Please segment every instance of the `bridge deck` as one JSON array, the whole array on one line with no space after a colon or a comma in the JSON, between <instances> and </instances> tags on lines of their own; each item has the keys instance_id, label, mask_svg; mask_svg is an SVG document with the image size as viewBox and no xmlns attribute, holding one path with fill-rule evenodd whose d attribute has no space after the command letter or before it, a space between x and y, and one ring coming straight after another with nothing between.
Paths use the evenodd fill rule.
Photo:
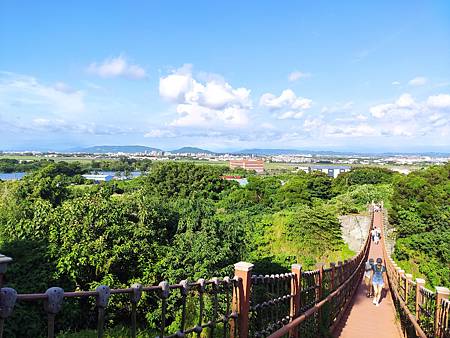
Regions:
<instances>
[{"instance_id":1,"label":"bridge deck","mask_svg":"<svg viewBox=\"0 0 450 338\"><path fill-rule=\"evenodd\" d=\"M377 308L372 302L372 298L367 298L364 282L362 281L351 303L347 312L342 318L333 335L334 337L351 338L394 338L401 337L400 329L398 324L394 307L390 293L387 287L383 290L380 304ZM383 262L384 260L382 249L382 241L377 245L371 242L369 258L372 258L383 257ZM374 214L374 226L381 227L382 223L382 213L378 212Z\"/></svg>"}]
</instances>

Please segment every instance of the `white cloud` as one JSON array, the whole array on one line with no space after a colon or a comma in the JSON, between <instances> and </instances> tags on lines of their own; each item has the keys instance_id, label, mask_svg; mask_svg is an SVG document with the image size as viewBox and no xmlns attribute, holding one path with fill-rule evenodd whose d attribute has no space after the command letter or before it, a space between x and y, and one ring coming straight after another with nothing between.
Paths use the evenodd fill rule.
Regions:
<instances>
[{"instance_id":1,"label":"white cloud","mask_svg":"<svg viewBox=\"0 0 450 338\"><path fill-rule=\"evenodd\" d=\"M278 115L278 119L282 120L285 119L299 119L303 117L304 113L301 111L288 111L281 113Z\"/></svg>"},{"instance_id":2,"label":"white cloud","mask_svg":"<svg viewBox=\"0 0 450 338\"><path fill-rule=\"evenodd\" d=\"M8 111L12 105L28 106L33 108L36 111L44 111L47 113L79 113L85 111L84 92L72 88L65 83L59 82L52 86L41 83L35 78L31 76L3 72L0 77L0 107L3 107L2 111Z\"/></svg>"},{"instance_id":3,"label":"white cloud","mask_svg":"<svg viewBox=\"0 0 450 338\"><path fill-rule=\"evenodd\" d=\"M403 94L397 99L396 104L398 107L403 108L408 108L413 107L415 103L414 100L410 94L406 93L404 94Z\"/></svg>"},{"instance_id":4,"label":"white cloud","mask_svg":"<svg viewBox=\"0 0 450 338\"><path fill-rule=\"evenodd\" d=\"M306 78L311 76L310 75L309 73L305 73L298 71L293 71L288 75L288 79L290 82L294 82L302 78Z\"/></svg>"},{"instance_id":5,"label":"white cloud","mask_svg":"<svg viewBox=\"0 0 450 338\"><path fill-rule=\"evenodd\" d=\"M409 118L413 116L417 113L418 106L413 97L409 93L404 93L393 103L382 104L371 107L369 110L373 117L378 118L382 118L388 115L391 117L394 116L402 118Z\"/></svg>"},{"instance_id":6,"label":"white cloud","mask_svg":"<svg viewBox=\"0 0 450 338\"><path fill-rule=\"evenodd\" d=\"M154 129L144 134L144 137L149 138L159 138L172 137L176 137L176 135L173 131L165 129Z\"/></svg>"},{"instance_id":7,"label":"white cloud","mask_svg":"<svg viewBox=\"0 0 450 338\"><path fill-rule=\"evenodd\" d=\"M226 125L227 126L244 126L248 124L249 120L246 109L235 107L228 107L222 110L217 110L196 104L179 104L177 107L177 113L182 116L172 122L170 126L185 127L192 127L190 126L205 127L212 126L218 127Z\"/></svg>"},{"instance_id":8,"label":"white cloud","mask_svg":"<svg viewBox=\"0 0 450 338\"><path fill-rule=\"evenodd\" d=\"M303 123L303 129L306 131L312 131L318 129L324 125L323 121L319 118L314 118L310 119L306 119Z\"/></svg>"},{"instance_id":9,"label":"white cloud","mask_svg":"<svg viewBox=\"0 0 450 338\"><path fill-rule=\"evenodd\" d=\"M360 121L364 121L368 120L368 116L367 116L363 114L359 114L355 116L355 119Z\"/></svg>"},{"instance_id":10,"label":"white cloud","mask_svg":"<svg viewBox=\"0 0 450 338\"><path fill-rule=\"evenodd\" d=\"M338 103L332 106L324 106L321 110L322 113L345 113L350 110L351 110L354 104L354 102L352 101L348 101L343 103Z\"/></svg>"},{"instance_id":11,"label":"white cloud","mask_svg":"<svg viewBox=\"0 0 450 338\"><path fill-rule=\"evenodd\" d=\"M221 125L228 126L244 126L249 122L248 113L252 106L252 102L250 96L250 90L246 88L234 88L228 83L221 79L217 76L211 77L202 83L194 78L192 72L192 66L186 65L181 68L166 76L160 78L159 91L161 97L167 100L178 104L176 110L180 117L171 123L172 126L217 126Z\"/></svg>"},{"instance_id":12,"label":"white cloud","mask_svg":"<svg viewBox=\"0 0 450 338\"><path fill-rule=\"evenodd\" d=\"M408 82L409 85L414 86L420 86L425 85L428 81L427 77L419 76L412 79Z\"/></svg>"},{"instance_id":13,"label":"white cloud","mask_svg":"<svg viewBox=\"0 0 450 338\"><path fill-rule=\"evenodd\" d=\"M55 89L61 92L69 94L74 93L77 91L71 87L67 84L63 82L56 82L53 87Z\"/></svg>"},{"instance_id":14,"label":"white cloud","mask_svg":"<svg viewBox=\"0 0 450 338\"><path fill-rule=\"evenodd\" d=\"M436 95L428 97L427 102L428 106L432 107L433 108L450 108L450 95L448 94L438 94L440 95Z\"/></svg>"},{"instance_id":15,"label":"white cloud","mask_svg":"<svg viewBox=\"0 0 450 338\"><path fill-rule=\"evenodd\" d=\"M413 136L416 131L417 133L415 126L408 125L396 124L397 125L392 125L385 129L386 133L385 134L392 136L402 136L409 137Z\"/></svg>"},{"instance_id":16,"label":"white cloud","mask_svg":"<svg viewBox=\"0 0 450 338\"><path fill-rule=\"evenodd\" d=\"M137 132L132 128L124 127L120 127L112 125L99 125L93 122L83 121L77 121L60 118L37 117L31 120L31 122L25 125L20 126L21 130L33 131L37 131L45 133L55 133L64 134L68 133L79 134L102 135L118 135L133 134Z\"/></svg>"},{"instance_id":17,"label":"white cloud","mask_svg":"<svg viewBox=\"0 0 450 338\"><path fill-rule=\"evenodd\" d=\"M285 108L298 109L309 109L312 105L312 100L306 98L298 97L296 95L291 89L287 89L282 91L282 93L278 97L271 93L267 93L263 94L260 98L260 105L264 107L268 108L273 111L278 110Z\"/></svg>"},{"instance_id":18,"label":"white cloud","mask_svg":"<svg viewBox=\"0 0 450 338\"><path fill-rule=\"evenodd\" d=\"M391 84L395 86L397 86L401 84L399 81L393 81Z\"/></svg>"},{"instance_id":19,"label":"white cloud","mask_svg":"<svg viewBox=\"0 0 450 338\"><path fill-rule=\"evenodd\" d=\"M360 124L356 125L349 125L339 126L331 125L326 127L326 133L335 136L348 136L352 137L373 136L378 135L379 133L376 128L367 124Z\"/></svg>"},{"instance_id":20,"label":"white cloud","mask_svg":"<svg viewBox=\"0 0 450 338\"><path fill-rule=\"evenodd\" d=\"M450 95L446 94L442 94L430 96L424 101L416 101L410 94L404 93L395 102L377 105L370 108L371 115L377 119L376 123L382 134L388 136L417 138L429 135L442 135L449 126L450 121L445 112L446 109L450 108Z\"/></svg>"},{"instance_id":21,"label":"white cloud","mask_svg":"<svg viewBox=\"0 0 450 338\"><path fill-rule=\"evenodd\" d=\"M377 105L370 108L370 112L372 115L373 116L377 118L381 118L385 116L385 114L393 108L396 106L393 104L379 104L381 105Z\"/></svg>"},{"instance_id":22,"label":"white cloud","mask_svg":"<svg viewBox=\"0 0 450 338\"><path fill-rule=\"evenodd\" d=\"M131 79L142 79L147 77L145 69L139 65L129 63L125 56L121 55L117 57L109 58L100 63L93 62L89 65L87 69L88 73L100 76L101 77L106 78L123 77Z\"/></svg>"}]
</instances>

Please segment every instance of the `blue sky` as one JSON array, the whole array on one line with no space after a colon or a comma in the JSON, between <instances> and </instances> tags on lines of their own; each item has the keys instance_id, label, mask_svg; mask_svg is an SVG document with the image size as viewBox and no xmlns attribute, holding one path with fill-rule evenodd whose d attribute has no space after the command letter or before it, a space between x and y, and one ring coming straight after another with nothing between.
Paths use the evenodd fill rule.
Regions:
<instances>
[{"instance_id":1,"label":"blue sky","mask_svg":"<svg viewBox=\"0 0 450 338\"><path fill-rule=\"evenodd\" d=\"M189 145L216 150L232 150L252 147L346 150L420 151L450 151L450 1L444 1L233 1L79 1L70 3L59 1L24 2L3 0L0 4L0 149L67 149L80 146L141 144L168 149Z\"/></svg>"}]
</instances>

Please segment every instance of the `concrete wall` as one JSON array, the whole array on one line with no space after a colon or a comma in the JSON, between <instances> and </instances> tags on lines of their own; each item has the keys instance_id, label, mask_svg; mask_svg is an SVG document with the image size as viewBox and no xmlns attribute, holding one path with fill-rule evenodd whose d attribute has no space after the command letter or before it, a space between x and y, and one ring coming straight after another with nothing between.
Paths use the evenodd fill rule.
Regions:
<instances>
[{"instance_id":1,"label":"concrete wall","mask_svg":"<svg viewBox=\"0 0 450 338\"><path fill-rule=\"evenodd\" d=\"M371 219L369 215L345 215L339 217L343 239L348 244L350 249L356 252L360 250L368 234Z\"/></svg>"}]
</instances>

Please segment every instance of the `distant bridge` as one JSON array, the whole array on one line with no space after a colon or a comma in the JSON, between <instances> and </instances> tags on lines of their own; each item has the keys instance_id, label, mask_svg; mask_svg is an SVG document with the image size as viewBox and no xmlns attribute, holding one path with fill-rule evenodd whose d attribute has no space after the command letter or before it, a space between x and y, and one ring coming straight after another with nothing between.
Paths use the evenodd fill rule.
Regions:
<instances>
[{"instance_id":1,"label":"distant bridge","mask_svg":"<svg viewBox=\"0 0 450 338\"><path fill-rule=\"evenodd\" d=\"M291 273L271 275L252 275L253 264L244 262L235 264L235 277L209 280L200 279L194 283L186 280L174 285L163 282L156 286L143 286L137 283L126 289L111 289L107 286L100 286L94 291L64 292L60 287L49 288L45 293L31 294L19 294L13 289L5 287L0 290L0 334L1 338L16 303L39 302L43 303L43 314L47 316L48 338L55 338L55 319L61 311L63 302L68 302L72 299L88 298L95 299L96 307L92 310L97 319L97 336L103 338L108 304L120 295L128 295L129 302L130 328L129 336L135 338L143 323L137 323L137 314L146 312L140 301L144 292L160 303L159 337L268 337L272 338L285 337L295 338L327 336L331 333L334 337L383 338L397 337L450 338L450 313L449 289L438 286L434 292L425 288L423 279L414 279L399 268L386 251L383 235L379 245L372 244L368 235L362 249L356 256L343 262L331 263L328 268L321 264L314 271L303 271L301 265L293 264ZM365 262L370 258L384 257L389 282L379 307L375 307L366 296L362 279ZM167 311L170 303L179 313L179 327L169 332L167 325L176 315ZM383 229L383 212L371 212L372 225ZM0 255L0 286L7 265L12 259ZM196 304L194 314L188 305Z\"/></svg>"}]
</instances>

